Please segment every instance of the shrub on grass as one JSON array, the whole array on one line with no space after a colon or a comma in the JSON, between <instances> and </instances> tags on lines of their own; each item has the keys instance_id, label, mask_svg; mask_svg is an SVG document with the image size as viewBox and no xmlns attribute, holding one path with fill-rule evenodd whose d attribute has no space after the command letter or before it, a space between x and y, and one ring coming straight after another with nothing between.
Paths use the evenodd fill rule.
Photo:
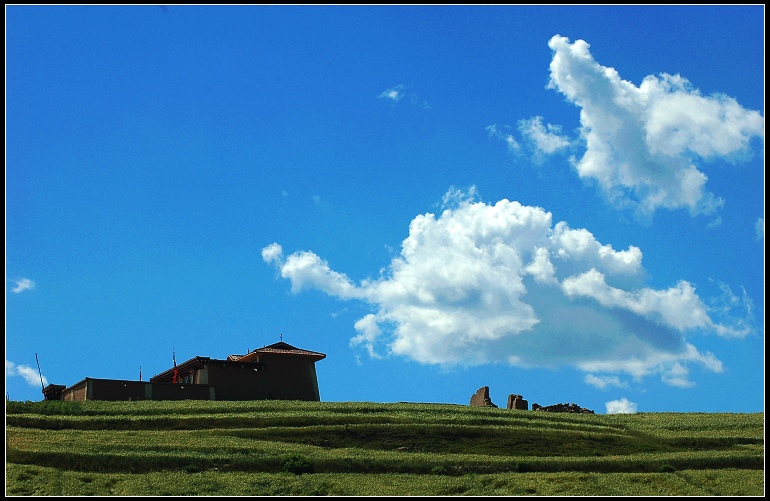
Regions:
<instances>
[{"instance_id":1,"label":"shrub on grass","mask_svg":"<svg viewBox=\"0 0 770 501\"><path fill-rule=\"evenodd\" d=\"M448 475L449 471L445 466L441 465L438 465L431 468L430 474L435 475Z\"/></svg>"},{"instance_id":2,"label":"shrub on grass","mask_svg":"<svg viewBox=\"0 0 770 501\"><path fill-rule=\"evenodd\" d=\"M283 471L300 475L304 473L313 473L314 469L313 465L304 456L296 455L291 455L284 458L282 462L283 467Z\"/></svg>"},{"instance_id":3,"label":"shrub on grass","mask_svg":"<svg viewBox=\"0 0 770 501\"><path fill-rule=\"evenodd\" d=\"M198 473L202 472L202 470L198 465L192 464L187 464L183 469L184 472L189 473Z\"/></svg>"}]
</instances>

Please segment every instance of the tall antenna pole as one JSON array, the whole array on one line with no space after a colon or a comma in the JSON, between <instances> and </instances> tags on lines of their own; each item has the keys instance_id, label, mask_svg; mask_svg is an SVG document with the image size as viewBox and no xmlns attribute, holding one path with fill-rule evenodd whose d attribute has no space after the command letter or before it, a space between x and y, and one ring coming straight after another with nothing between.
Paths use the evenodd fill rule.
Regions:
<instances>
[{"instance_id":1,"label":"tall antenna pole","mask_svg":"<svg viewBox=\"0 0 770 501\"><path fill-rule=\"evenodd\" d=\"M41 387L42 389L44 395L45 393L45 388L44 386L42 374L40 368L39 361L37 353L35 353L36 360L39 372L41 383Z\"/></svg>"}]
</instances>

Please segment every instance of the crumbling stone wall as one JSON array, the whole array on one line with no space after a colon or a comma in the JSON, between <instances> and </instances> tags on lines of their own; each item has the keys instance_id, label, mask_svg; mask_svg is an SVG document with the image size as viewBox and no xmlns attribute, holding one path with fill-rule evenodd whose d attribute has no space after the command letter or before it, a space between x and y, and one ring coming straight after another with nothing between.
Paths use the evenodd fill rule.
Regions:
<instances>
[{"instance_id":1,"label":"crumbling stone wall","mask_svg":"<svg viewBox=\"0 0 770 501\"><path fill-rule=\"evenodd\" d=\"M532 407L532 411L554 412L579 413L594 414L594 411L589 409L583 408L574 403L569 404L565 403L561 403L549 406L544 407L537 404L538 403L533 403Z\"/></svg>"},{"instance_id":2,"label":"crumbling stone wall","mask_svg":"<svg viewBox=\"0 0 770 501\"><path fill-rule=\"evenodd\" d=\"M470 402L470 406L491 407L497 408L497 405L493 404L489 396L489 386L484 386L471 396Z\"/></svg>"},{"instance_id":3,"label":"crumbling stone wall","mask_svg":"<svg viewBox=\"0 0 770 501\"><path fill-rule=\"evenodd\" d=\"M523 395L514 394L510 394L508 398L507 409L524 410L528 410L528 401L523 399Z\"/></svg>"},{"instance_id":4,"label":"crumbling stone wall","mask_svg":"<svg viewBox=\"0 0 770 501\"><path fill-rule=\"evenodd\" d=\"M574 403L569 404L565 403L561 403L549 406L541 406L536 403L532 403L532 411L594 414L593 410L583 408ZM484 386L471 396L470 401L470 406L487 407L493 407L495 408L499 407L492 402L489 396L489 386ZM507 404L507 409L520 410L529 410L528 400L523 399L523 395L515 394L509 394Z\"/></svg>"}]
</instances>

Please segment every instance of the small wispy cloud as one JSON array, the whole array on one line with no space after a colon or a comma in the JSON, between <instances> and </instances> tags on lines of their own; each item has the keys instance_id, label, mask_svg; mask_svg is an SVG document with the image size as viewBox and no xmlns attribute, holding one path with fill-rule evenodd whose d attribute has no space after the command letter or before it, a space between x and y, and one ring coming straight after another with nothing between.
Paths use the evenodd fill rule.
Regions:
<instances>
[{"instance_id":1,"label":"small wispy cloud","mask_svg":"<svg viewBox=\"0 0 770 501\"><path fill-rule=\"evenodd\" d=\"M765 218L761 217L756 221L755 226L756 240L758 241L764 239L764 219Z\"/></svg>"},{"instance_id":2,"label":"small wispy cloud","mask_svg":"<svg viewBox=\"0 0 770 501\"><path fill-rule=\"evenodd\" d=\"M387 99L396 102L400 101L404 95L404 87L401 83L392 88L385 90L376 97Z\"/></svg>"},{"instance_id":3,"label":"small wispy cloud","mask_svg":"<svg viewBox=\"0 0 770 501\"><path fill-rule=\"evenodd\" d=\"M394 87L384 91L376 97L389 100L393 103L396 103L404 99L410 103L425 109L430 108L430 105L425 101L420 99L413 93L407 93L403 84L399 84Z\"/></svg>"},{"instance_id":4,"label":"small wispy cloud","mask_svg":"<svg viewBox=\"0 0 770 501\"><path fill-rule=\"evenodd\" d=\"M754 304L744 287L741 286L741 294L737 296L727 284L718 280L709 279L710 282L715 284L721 292L721 294L707 299L713 319L726 318L731 318L735 319L731 328L726 330L719 330L717 333L725 337L743 337L753 331L755 326Z\"/></svg>"},{"instance_id":5,"label":"small wispy cloud","mask_svg":"<svg viewBox=\"0 0 770 501\"><path fill-rule=\"evenodd\" d=\"M455 186L450 186L449 190L443 195L441 207L442 209L455 208L470 200L471 202L480 199L478 191L475 185L472 185L466 191L453 187Z\"/></svg>"},{"instance_id":6,"label":"small wispy cloud","mask_svg":"<svg viewBox=\"0 0 770 501\"><path fill-rule=\"evenodd\" d=\"M587 374L584 379L584 382L601 390L604 390L611 386L613 387L624 388L628 387L627 383L620 380L619 376L612 376L608 375L604 376L597 376L593 374Z\"/></svg>"},{"instance_id":7,"label":"small wispy cloud","mask_svg":"<svg viewBox=\"0 0 770 501\"><path fill-rule=\"evenodd\" d=\"M511 131L513 127L509 125L490 125L485 128L491 138L502 140L506 145L509 152L521 155L527 155L534 164L542 164L547 157L562 153L570 149L572 144L569 138L562 134L560 125L544 124L542 117L536 116L529 119L523 119L518 121L517 127L520 138L519 142Z\"/></svg>"},{"instance_id":8,"label":"small wispy cloud","mask_svg":"<svg viewBox=\"0 0 770 501\"><path fill-rule=\"evenodd\" d=\"M671 386L682 388L688 388L694 386L694 383L687 378L689 371L683 366L677 362L670 367L667 372L662 375L662 381Z\"/></svg>"},{"instance_id":9,"label":"small wispy cloud","mask_svg":"<svg viewBox=\"0 0 770 501\"><path fill-rule=\"evenodd\" d=\"M340 310L335 312L333 312L329 315L333 318L337 318L340 315L347 312L348 310L348 308L344 308Z\"/></svg>"},{"instance_id":10,"label":"small wispy cloud","mask_svg":"<svg viewBox=\"0 0 770 501\"><path fill-rule=\"evenodd\" d=\"M16 286L11 291L15 293L20 293L26 290L31 290L35 288L35 282L27 278L16 279L15 282Z\"/></svg>"},{"instance_id":11,"label":"small wispy cloud","mask_svg":"<svg viewBox=\"0 0 770 501\"><path fill-rule=\"evenodd\" d=\"M558 151L570 147L570 142L565 136L561 135L561 127L557 125L549 124L544 125L540 116L536 116L527 120L520 120L518 124L522 135L532 143L538 153L550 155Z\"/></svg>"},{"instance_id":12,"label":"small wispy cloud","mask_svg":"<svg viewBox=\"0 0 770 501\"><path fill-rule=\"evenodd\" d=\"M41 377L39 373L31 367L24 365L17 365L6 359L5 362L5 371L6 377L22 377L30 386L36 386L41 383ZM47 379L42 375L42 381L44 386L48 384Z\"/></svg>"},{"instance_id":13,"label":"small wispy cloud","mask_svg":"<svg viewBox=\"0 0 770 501\"><path fill-rule=\"evenodd\" d=\"M637 404L632 402L625 398L620 398L622 399L606 402L606 414L632 414L637 412Z\"/></svg>"},{"instance_id":14,"label":"small wispy cloud","mask_svg":"<svg viewBox=\"0 0 770 501\"><path fill-rule=\"evenodd\" d=\"M485 129L488 133L490 138L500 139L505 142L509 151L514 152L519 150L520 146L512 134L503 130L506 129L510 129L510 126L505 125L503 126L499 126L494 124L486 127Z\"/></svg>"}]
</instances>

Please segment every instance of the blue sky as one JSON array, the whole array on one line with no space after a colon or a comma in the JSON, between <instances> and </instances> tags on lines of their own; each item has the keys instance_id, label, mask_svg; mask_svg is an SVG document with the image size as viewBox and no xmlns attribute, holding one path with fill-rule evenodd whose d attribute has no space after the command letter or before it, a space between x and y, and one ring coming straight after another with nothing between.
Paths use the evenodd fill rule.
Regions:
<instances>
[{"instance_id":1,"label":"blue sky","mask_svg":"<svg viewBox=\"0 0 770 501\"><path fill-rule=\"evenodd\" d=\"M467 403L475 390L488 385L492 401L503 408L511 392L541 406L570 401L599 412L755 412L764 410L764 6L740 6L117 6L6 6L6 395L13 400L41 400L36 352L46 383L71 385L87 377L138 380L140 367L145 379L195 355L222 358L283 340L297 347L328 354L316 365L322 401Z\"/></svg>"}]
</instances>

